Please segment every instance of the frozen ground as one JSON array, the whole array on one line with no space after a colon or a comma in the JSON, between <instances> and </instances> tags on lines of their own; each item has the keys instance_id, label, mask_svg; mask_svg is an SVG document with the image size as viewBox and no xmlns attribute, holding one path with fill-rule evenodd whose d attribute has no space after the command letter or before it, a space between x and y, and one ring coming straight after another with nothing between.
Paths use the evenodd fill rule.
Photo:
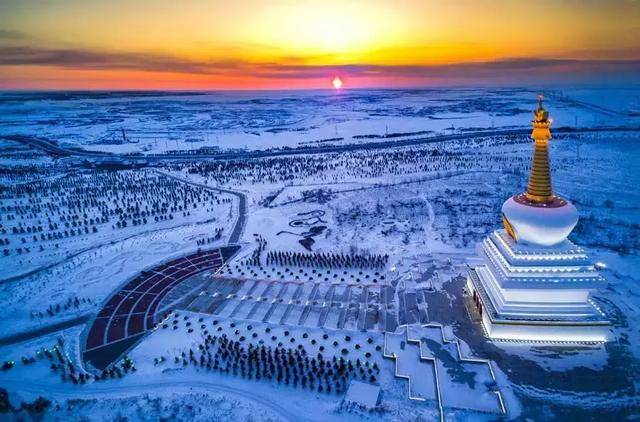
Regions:
<instances>
[{"instance_id":1,"label":"frozen ground","mask_svg":"<svg viewBox=\"0 0 640 422\"><path fill-rule=\"evenodd\" d=\"M209 93L64 93L0 93L0 135L13 134L39 135L66 145L81 145L86 149L116 152L138 152L145 153L200 149L262 149L286 146L332 144L419 137L437 133L450 133L461 130L520 127L528 120L535 91L522 89L443 89L437 90L364 90L344 91ZM638 90L608 90L563 89L549 92L554 108L554 118L564 126L598 126L632 124L635 119L627 114L637 111ZM607 109L594 108L593 103Z\"/></svg>"},{"instance_id":2,"label":"frozen ground","mask_svg":"<svg viewBox=\"0 0 640 422\"><path fill-rule=\"evenodd\" d=\"M384 331L401 333L405 324L419 331L417 344L395 345L407 355L397 361L401 370L417 371L420 353L436 359L432 365L441 375L443 413L448 420L496 419L495 390L502 393L509 418L556 419L624 419L639 413L640 329L634 322L640 318L640 193L640 133L636 130L604 130L557 135L551 144L555 190L572 199L582 216L571 238L603 264L608 284L596 297L612 321L615 341L602 346L513 345L487 342L477 324L477 316L465 306L461 279L476 242L500 224L499 207L505 199L525 188L532 144L525 136L494 136L491 127L526 128L536 99L532 90L346 91L342 93L141 94L33 93L0 95L1 134L43 135L62 144L115 152L157 152L205 147L263 149L286 146L385 141L483 128L485 136L416 146L231 161L158 161L151 167L108 170L52 157L9 141L0 143L1 223L4 256L0 256L0 341L18 333L34 339L0 346L0 362L16 360L14 368L0 372L0 387L7 389L17 419L21 401L31 403L40 395L52 401L44 417L55 420L150 419L251 420L432 420L439 417L433 377L419 378L426 401L408 400L408 380L396 376L395 360L383 357ZM128 352L138 370L122 377L75 385L50 369L50 361L35 354L41 347L52 348L62 335L68 358L81 373L84 323L73 320L95 316L109 295L140 272L175 257L226 243L240 211L236 195L206 190L203 185L245 194L247 221L241 226L240 253L195 297L189 296L178 306L179 322L172 315ZM291 337L310 352L371 361L381 369L374 382L382 389L381 407L371 413L342 402L343 393L305 389L208 370L189 362L189 348L197 349L206 330L249 344L291 347ZM546 93L555 127L638 127L638 117L634 117L638 91L567 89ZM307 262L266 262L276 252L311 256L389 256L381 268L337 266L320 270ZM426 324L443 324L447 339L458 339L463 355L490 360L495 382L484 367L459 362L454 345L439 338ZM60 332L49 327L69 320L74 324ZM35 363L22 363L22 357L35 357Z\"/></svg>"}]
</instances>

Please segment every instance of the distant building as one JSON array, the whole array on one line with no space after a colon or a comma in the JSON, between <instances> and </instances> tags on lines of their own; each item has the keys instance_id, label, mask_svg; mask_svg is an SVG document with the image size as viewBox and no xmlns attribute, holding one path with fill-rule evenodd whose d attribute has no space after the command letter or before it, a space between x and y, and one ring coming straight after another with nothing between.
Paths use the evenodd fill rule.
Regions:
<instances>
[{"instance_id":1,"label":"distant building","mask_svg":"<svg viewBox=\"0 0 640 422\"><path fill-rule=\"evenodd\" d=\"M112 157L106 157L90 160L84 160L83 165L88 168L92 168L104 170L114 170L133 169L143 167L148 165L148 161L139 159L133 160L128 160L118 156L114 156Z\"/></svg>"},{"instance_id":2,"label":"distant building","mask_svg":"<svg viewBox=\"0 0 640 422\"><path fill-rule=\"evenodd\" d=\"M551 122L540 97L538 109L534 113L532 137L535 143L531 172L526 192L507 199L502 208L504 229L495 231L478 246L478 252L483 263L470 270L467 279L467 287L482 318L482 324L489 338L506 340L593 342L606 341L609 331L609 323L591 299L592 292L605 285L605 280L600 276L584 251L566 238L578 222L578 212L570 201L552 193L548 146Z\"/></svg>"}]
</instances>

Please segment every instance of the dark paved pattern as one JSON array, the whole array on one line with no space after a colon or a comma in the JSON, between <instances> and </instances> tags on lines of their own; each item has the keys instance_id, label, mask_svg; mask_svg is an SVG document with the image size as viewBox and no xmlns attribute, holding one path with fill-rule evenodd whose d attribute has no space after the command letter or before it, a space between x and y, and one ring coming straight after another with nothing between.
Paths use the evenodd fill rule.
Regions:
<instances>
[{"instance_id":1,"label":"dark paved pattern","mask_svg":"<svg viewBox=\"0 0 640 422\"><path fill-rule=\"evenodd\" d=\"M152 269L143 272L125 285L109 298L97 315L88 331L83 356L84 360L97 369L102 370L106 368L134 345L141 336L154 328L157 318L158 306L167 293L187 279L206 270L216 270L239 249L238 245L206 251L202 251L164 263Z\"/></svg>"}]
</instances>

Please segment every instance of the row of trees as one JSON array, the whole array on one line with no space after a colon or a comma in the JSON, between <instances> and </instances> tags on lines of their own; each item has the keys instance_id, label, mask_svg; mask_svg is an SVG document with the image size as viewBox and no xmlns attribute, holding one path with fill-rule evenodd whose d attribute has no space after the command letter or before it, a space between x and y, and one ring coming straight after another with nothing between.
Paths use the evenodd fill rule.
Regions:
<instances>
[{"instance_id":1,"label":"row of trees","mask_svg":"<svg viewBox=\"0 0 640 422\"><path fill-rule=\"evenodd\" d=\"M257 244L257 246L252 253L251 257L246 260L241 263L256 266L261 266L261 258L262 252L266 249L267 241L263 236L259 235L254 235L254 239Z\"/></svg>"},{"instance_id":2,"label":"row of trees","mask_svg":"<svg viewBox=\"0 0 640 422\"><path fill-rule=\"evenodd\" d=\"M389 257L387 254L382 255L378 254L369 255L352 253L348 254L342 253L320 253L316 252L308 253L304 253L284 251L268 251L266 261L267 265L291 265L321 268L385 268Z\"/></svg>"},{"instance_id":3,"label":"row of trees","mask_svg":"<svg viewBox=\"0 0 640 422\"><path fill-rule=\"evenodd\" d=\"M197 243L197 246L202 246L208 244L209 244L218 240L222 237L223 232L223 228L219 227L214 230L214 236L209 237L202 239L198 239L196 243Z\"/></svg>"}]
</instances>

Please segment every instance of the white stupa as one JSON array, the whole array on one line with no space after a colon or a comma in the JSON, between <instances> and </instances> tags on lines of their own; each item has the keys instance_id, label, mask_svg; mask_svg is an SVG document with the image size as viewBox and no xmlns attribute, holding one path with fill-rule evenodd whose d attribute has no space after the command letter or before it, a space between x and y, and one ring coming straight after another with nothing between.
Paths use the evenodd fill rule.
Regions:
<instances>
[{"instance_id":1,"label":"white stupa","mask_svg":"<svg viewBox=\"0 0 640 422\"><path fill-rule=\"evenodd\" d=\"M478 247L478 253L483 263L470 270L467 279L467 287L482 318L483 327L488 337L502 340L537 341L601 342L607 340L610 326L604 315L591 299L592 292L605 285L605 281L598 273L583 249L566 239L578 222L578 212L570 202L552 192L548 150L551 122L540 97L538 109L534 113L532 137L535 143L531 172L526 192L509 198L502 206L504 229L494 231Z\"/></svg>"}]
</instances>

